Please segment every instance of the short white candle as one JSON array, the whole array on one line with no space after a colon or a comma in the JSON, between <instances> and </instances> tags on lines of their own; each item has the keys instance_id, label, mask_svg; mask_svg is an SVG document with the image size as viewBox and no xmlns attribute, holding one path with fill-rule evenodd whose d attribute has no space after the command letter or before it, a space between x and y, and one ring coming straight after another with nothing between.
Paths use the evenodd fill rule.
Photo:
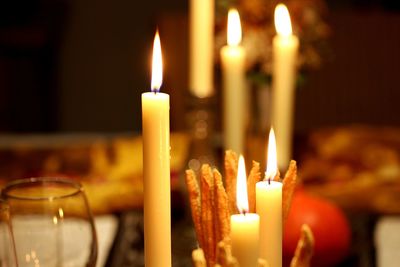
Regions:
<instances>
[{"instance_id":1,"label":"short white candle","mask_svg":"<svg viewBox=\"0 0 400 267\"><path fill-rule=\"evenodd\" d=\"M142 118L143 156L144 186L144 231L145 263L146 267L166 267L171 266L171 223L170 214L171 210L170 203L170 142L169 119L169 95L164 93L159 92L162 81L162 64L160 40L157 32L154 42L153 53L152 88L152 92L142 93Z\"/></svg>"},{"instance_id":2,"label":"short white candle","mask_svg":"<svg viewBox=\"0 0 400 267\"><path fill-rule=\"evenodd\" d=\"M271 267L282 267L282 183L274 181L273 180L277 172L277 166L276 143L273 129L271 129L269 137L268 150L268 156L267 169L264 181L258 182L256 185L256 211L260 218L260 257L267 260L267 261Z\"/></svg>"},{"instance_id":3,"label":"short white candle","mask_svg":"<svg viewBox=\"0 0 400 267\"><path fill-rule=\"evenodd\" d=\"M245 123L246 111L246 88L245 65L245 61L246 53L244 47L240 45L242 34L239 14L237 10L231 9L228 14L228 26L227 35L228 45L223 47L220 52L223 78L223 121L224 143L225 149L230 149L239 154L244 154L244 149L245 133L246 127Z\"/></svg>"},{"instance_id":4,"label":"short white candle","mask_svg":"<svg viewBox=\"0 0 400 267\"><path fill-rule=\"evenodd\" d=\"M232 248L232 255L238 260L239 266L252 267L258 266L259 244L259 226L260 218L258 214L251 213L247 213L249 209L248 204L246 177L245 165L243 156L240 156L239 161L237 180L237 203L238 209L242 214L238 214L232 215L230 220L231 226L231 235L230 233Z\"/></svg>"},{"instance_id":5,"label":"short white candle","mask_svg":"<svg viewBox=\"0 0 400 267\"><path fill-rule=\"evenodd\" d=\"M214 0L190 0L190 26L189 30L190 38L190 55L189 78L189 88L191 93L195 96L201 98L212 96L214 92L213 79L213 63L214 29Z\"/></svg>"},{"instance_id":6,"label":"short white candle","mask_svg":"<svg viewBox=\"0 0 400 267\"><path fill-rule=\"evenodd\" d=\"M275 129L277 138L277 146L279 147L278 162L280 169L286 169L292 157L293 120L294 104L296 77L296 63L299 44L298 38L292 34L292 28L289 13L285 5L279 3L275 10L275 26L278 34L273 39L273 52L272 101L271 122Z\"/></svg>"}]
</instances>

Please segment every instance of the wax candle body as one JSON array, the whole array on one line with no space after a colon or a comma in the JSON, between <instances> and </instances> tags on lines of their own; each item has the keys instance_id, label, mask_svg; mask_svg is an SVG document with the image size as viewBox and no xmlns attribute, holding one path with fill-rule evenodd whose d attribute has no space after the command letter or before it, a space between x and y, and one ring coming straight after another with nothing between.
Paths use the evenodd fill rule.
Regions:
<instances>
[{"instance_id":1,"label":"wax candle body","mask_svg":"<svg viewBox=\"0 0 400 267\"><path fill-rule=\"evenodd\" d=\"M166 267L171 266L171 223L170 214L171 210L170 203L170 142L169 119L169 95L164 93L147 92L142 94L143 158L144 184L144 209L145 259L146 267Z\"/></svg>"},{"instance_id":2,"label":"wax candle body","mask_svg":"<svg viewBox=\"0 0 400 267\"><path fill-rule=\"evenodd\" d=\"M223 111L224 117L223 116L224 144L226 149L231 149L239 154L244 154L244 146L246 123L245 124L246 114L246 89L245 66L245 51L243 47L238 45L232 46L228 45L221 48L221 58L223 78L223 103L224 107Z\"/></svg>"},{"instance_id":3,"label":"wax candle body","mask_svg":"<svg viewBox=\"0 0 400 267\"><path fill-rule=\"evenodd\" d=\"M189 89L194 96L202 98L211 96L214 93L213 88L213 62L214 28L214 0L190 0L190 55L189 78Z\"/></svg>"},{"instance_id":4,"label":"wax candle body","mask_svg":"<svg viewBox=\"0 0 400 267\"><path fill-rule=\"evenodd\" d=\"M245 214L238 214L232 215L230 220L231 226L231 233L230 235L232 247L232 255L237 259L240 266L251 267L256 267L258 264L259 242L259 225L260 219L258 214L250 213Z\"/></svg>"},{"instance_id":5,"label":"wax candle body","mask_svg":"<svg viewBox=\"0 0 400 267\"><path fill-rule=\"evenodd\" d=\"M271 267L282 267L282 183L273 181L270 182L266 181L261 181L256 184L256 211L260 218L260 247L259 254L261 258L266 259Z\"/></svg>"},{"instance_id":6,"label":"wax candle body","mask_svg":"<svg viewBox=\"0 0 400 267\"><path fill-rule=\"evenodd\" d=\"M272 91L272 109L271 113L272 117L271 122L275 130L277 143L277 147L279 147L278 162L280 169L286 169L289 162L292 157L293 120L294 105L296 74L296 62L299 43L298 39L295 35L283 36L278 34L273 39L273 68Z\"/></svg>"}]
</instances>

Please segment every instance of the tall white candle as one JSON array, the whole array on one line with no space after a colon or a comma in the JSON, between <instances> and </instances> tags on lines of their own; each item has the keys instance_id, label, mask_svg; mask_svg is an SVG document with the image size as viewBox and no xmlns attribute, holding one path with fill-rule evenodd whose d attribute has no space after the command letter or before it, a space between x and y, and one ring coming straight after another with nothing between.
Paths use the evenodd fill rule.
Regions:
<instances>
[{"instance_id":1,"label":"tall white candle","mask_svg":"<svg viewBox=\"0 0 400 267\"><path fill-rule=\"evenodd\" d=\"M190 0L190 26L189 30L190 40L190 55L189 59L190 63L189 68L189 89L194 96L201 98L212 96L214 92L213 79L213 63L214 29L214 0Z\"/></svg>"},{"instance_id":2,"label":"tall white candle","mask_svg":"<svg viewBox=\"0 0 400 267\"><path fill-rule=\"evenodd\" d=\"M275 26L278 34L273 39L273 52L272 103L271 122L275 129L277 138L277 145L280 151L278 158L279 168L286 169L292 157L293 120L294 104L296 76L296 63L299 44L298 38L292 34L292 30L290 18L287 8L283 4L279 4L275 10Z\"/></svg>"},{"instance_id":3,"label":"tall white candle","mask_svg":"<svg viewBox=\"0 0 400 267\"><path fill-rule=\"evenodd\" d=\"M244 147L246 124L245 126L246 106L246 90L245 67L245 59L246 55L245 50L240 44L242 36L240 20L239 14L237 10L231 9L228 14L228 28L227 35L228 45L223 47L220 52L222 66L223 82L223 106L224 104L223 115L224 145L226 149L231 149L240 154L244 154Z\"/></svg>"},{"instance_id":4,"label":"tall white candle","mask_svg":"<svg viewBox=\"0 0 400 267\"><path fill-rule=\"evenodd\" d=\"M145 263L146 267L150 267L171 266L171 225L170 214L171 210L170 203L170 142L169 119L169 95L164 93L159 92L162 82L162 61L160 41L158 31L155 37L153 51L152 80L152 92L142 93L142 118L143 156L144 186L144 205Z\"/></svg>"},{"instance_id":5,"label":"tall white candle","mask_svg":"<svg viewBox=\"0 0 400 267\"><path fill-rule=\"evenodd\" d=\"M231 215L230 221L231 225L231 233L230 233L232 248L232 255L238 260L239 266L252 267L258 266L259 240L259 226L260 218L258 214L252 213L247 213L249 209L248 202L245 165L243 156L240 155L237 178L237 206L241 214Z\"/></svg>"},{"instance_id":6,"label":"tall white candle","mask_svg":"<svg viewBox=\"0 0 400 267\"><path fill-rule=\"evenodd\" d=\"M271 129L269 137L268 150L268 156L267 169L264 181L258 182L256 185L256 211L260 218L260 257L266 259L271 267L282 267L282 183L273 181L272 180L275 176L277 172L277 165L276 144L273 129Z\"/></svg>"}]
</instances>

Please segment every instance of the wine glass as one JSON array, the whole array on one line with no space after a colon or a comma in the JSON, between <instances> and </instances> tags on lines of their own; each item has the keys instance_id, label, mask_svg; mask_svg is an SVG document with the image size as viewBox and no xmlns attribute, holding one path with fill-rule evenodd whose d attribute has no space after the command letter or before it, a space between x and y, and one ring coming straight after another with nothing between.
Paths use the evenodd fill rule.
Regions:
<instances>
[{"instance_id":1,"label":"wine glass","mask_svg":"<svg viewBox=\"0 0 400 267\"><path fill-rule=\"evenodd\" d=\"M0 199L0 267L16 267L15 251L9 221L9 210L8 206L4 201Z\"/></svg>"},{"instance_id":2,"label":"wine glass","mask_svg":"<svg viewBox=\"0 0 400 267\"><path fill-rule=\"evenodd\" d=\"M9 222L14 243L16 259L19 267L95 267L97 252L97 242L93 219L83 188L80 184L67 179L57 178L31 178L11 182L3 188L1 195L8 207Z\"/></svg>"}]
</instances>

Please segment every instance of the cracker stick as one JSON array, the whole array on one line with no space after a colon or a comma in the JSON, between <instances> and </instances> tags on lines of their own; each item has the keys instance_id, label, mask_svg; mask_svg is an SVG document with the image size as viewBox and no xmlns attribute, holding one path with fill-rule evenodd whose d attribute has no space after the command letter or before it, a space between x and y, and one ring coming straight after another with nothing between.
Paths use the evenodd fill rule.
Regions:
<instances>
[{"instance_id":1,"label":"cracker stick","mask_svg":"<svg viewBox=\"0 0 400 267\"><path fill-rule=\"evenodd\" d=\"M250 214L255 212L256 202L256 191L255 187L257 182L260 181L261 177L260 169L260 165L258 162L254 161L252 163L252 168L249 175L247 182L248 199L249 205L249 210Z\"/></svg>"},{"instance_id":2,"label":"cracker stick","mask_svg":"<svg viewBox=\"0 0 400 267\"><path fill-rule=\"evenodd\" d=\"M292 160L291 161L288 170L286 173L285 178L283 179L282 206L283 218L284 224L286 220L290 209L292 198L296 186L297 178L297 170L296 161Z\"/></svg>"},{"instance_id":3,"label":"cracker stick","mask_svg":"<svg viewBox=\"0 0 400 267\"><path fill-rule=\"evenodd\" d=\"M267 261L261 258L259 258L258 261L258 267L269 267L269 265Z\"/></svg>"},{"instance_id":4,"label":"cracker stick","mask_svg":"<svg viewBox=\"0 0 400 267\"><path fill-rule=\"evenodd\" d=\"M201 169L201 213L202 229L204 237L204 248L203 248L208 267L209 266L213 266L215 262L215 249L214 222L213 214L214 200L213 196L214 194L214 188L213 175L210 167L208 164L204 164Z\"/></svg>"},{"instance_id":5,"label":"cracker stick","mask_svg":"<svg viewBox=\"0 0 400 267\"><path fill-rule=\"evenodd\" d=\"M291 262L290 267L309 267L311 264L311 260L313 252L314 246L314 239L313 234L311 230L308 225L304 224L302 226L301 232L301 236L296 248L295 252L295 256L293 258Z\"/></svg>"},{"instance_id":6,"label":"cracker stick","mask_svg":"<svg viewBox=\"0 0 400 267\"><path fill-rule=\"evenodd\" d=\"M205 259L203 250L200 248L199 248L192 251L192 262L194 267L207 267L206 261Z\"/></svg>"},{"instance_id":7,"label":"cracker stick","mask_svg":"<svg viewBox=\"0 0 400 267\"><path fill-rule=\"evenodd\" d=\"M202 229L201 218L201 199L199 187L197 179L195 174L193 170L186 170L186 175L185 179L188 192L192 218L194 225L197 238L200 247L204 246Z\"/></svg>"},{"instance_id":8,"label":"cracker stick","mask_svg":"<svg viewBox=\"0 0 400 267\"><path fill-rule=\"evenodd\" d=\"M219 242L218 241L217 248L217 263L222 267L226 267L227 265L228 260L227 257L228 254L227 247L223 240Z\"/></svg>"},{"instance_id":9,"label":"cracker stick","mask_svg":"<svg viewBox=\"0 0 400 267\"><path fill-rule=\"evenodd\" d=\"M280 173L278 169L277 172L274 178L273 177L273 181L282 182L280 175Z\"/></svg>"},{"instance_id":10,"label":"cracker stick","mask_svg":"<svg viewBox=\"0 0 400 267\"><path fill-rule=\"evenodd\" d=\"M230 242L229 238L227 238L222 241L219 242L217 246L217 263L222 267L239 267L239 265L235 257L232 256Z\"/></svg>"},{"instance_id":11,"label":"cracker stick","mask_svg":"<svg viewBox=\"0 0 400 267\"><path fill-rule=\"evenodd\" d=\"M216 242L223 240L229 236L230 230L230 215L228 206L229 206L228 198L224 188L221 175L217 169L213 170L215 185L215 195L216 205L215 209L217 222L216 223Z\"/></svg>"},{"instance_id":12,"label":"cracker stick","mask_svg":"<svg viewBox=\"0 0 400 267\"><path fill-rule=\"evenodd\" d=\"M228 149L225 153L224 168L225 166L225 186L229 201L229 205L230 213L233 214L237 213L236 198L236 182L237 176L238 162L238 158L237 154L233 151Z\"/></svg>"}]
</instances>

